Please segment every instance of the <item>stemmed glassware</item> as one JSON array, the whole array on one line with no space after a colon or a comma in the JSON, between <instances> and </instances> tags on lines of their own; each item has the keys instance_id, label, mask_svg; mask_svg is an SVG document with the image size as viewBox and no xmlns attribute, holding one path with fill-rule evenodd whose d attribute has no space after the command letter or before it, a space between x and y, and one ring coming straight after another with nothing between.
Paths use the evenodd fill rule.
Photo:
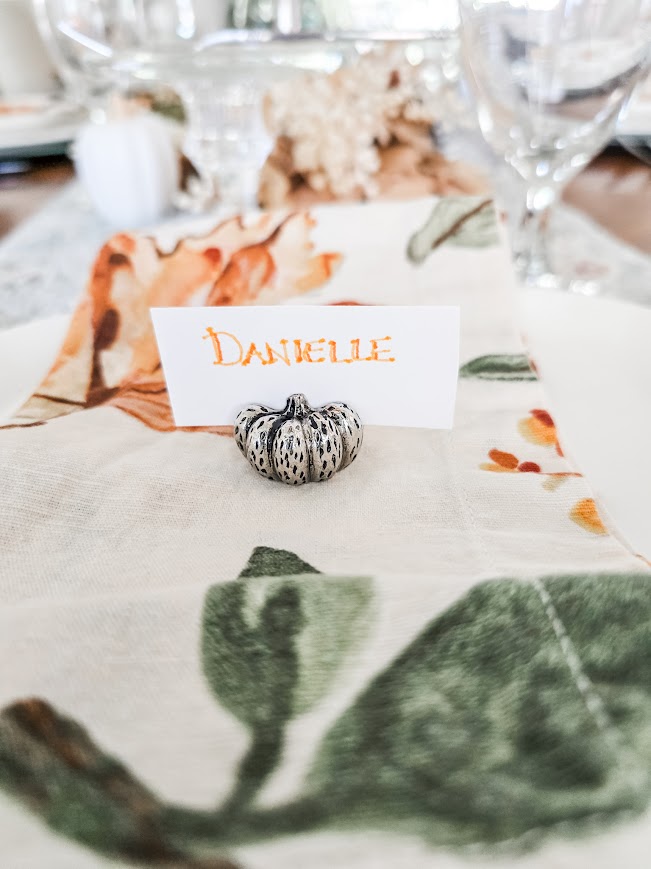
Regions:
<instances>
[{"instance_id":1,"label":"stemmed glassware","mask_svg":"<svg viewBox=\"0 0 651 869\"><path fill-rule=\"evenodd\" d=\"M199 173L201 184L195 185L194 204L201 206L217 197L236 207L252 204L259 170L271 146L263 121L264 94L274 82L305 70L333 71L349 60L364 44L400 40L406 44L436 38L455 28L457 11L455 0L405 0L399 3L392 0L270 0L256 4L242 0L106 0L34 0L43 31L47 31L57 59L72 81L82 77L91 95L115 86L124 88L136 81L143 87L155 83L169 84L183 99L187 117L184 151Z\"/></svg>"},{"instance_id":2,"label":"stemmed glassware","mask_svg":"<svg viewBox=\"0 0 651 869\"><path fill-rule=\"evenodd\" d=\"M594 293L594 284L582 283L572 274L562 274L550 261L546 233L550 209L563 187L612 137L620 111L647 67L649 56L649 0L460 0L462 56L468 83L475 97L481 131L491 148L507 162L519 202L512 234L516 265L523 281L529 285L563 287Z\"/></svg>"}]
</instances>

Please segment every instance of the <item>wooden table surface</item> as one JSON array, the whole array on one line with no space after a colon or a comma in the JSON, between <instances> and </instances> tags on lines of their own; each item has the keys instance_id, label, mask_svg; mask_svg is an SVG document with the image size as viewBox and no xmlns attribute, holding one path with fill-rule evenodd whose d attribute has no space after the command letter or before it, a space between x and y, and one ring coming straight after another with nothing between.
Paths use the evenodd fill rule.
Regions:
<instances>
[{"instance_id":1,"label":"wooden table surface","mask_svg":"<svg viewBox=\"0 0 651 869\"><path fill-rule=\"evenodd\" d=\"M42 158L32 162L30 171L12 174L0 174L0 239L33 213L40 209L52 196L75 176L71 163L64 156L55 158Z\"/></svg>"},{"instance_id":2,"label":"wooden table surface","mask_svg":"<svg viewBox=\"0 0 651 869\"><path fill-rule=\"evenodd\" d=\"M651 254L651 167L646 166L627 153L616 149L610 149L595 159L568 187L565 193L565 200L584 212L619 238L645 252ZM36 161L29 173L0 175L0 238L37 210L74 175L72 166L64 157Z\"/></svg>"}]
</instances>

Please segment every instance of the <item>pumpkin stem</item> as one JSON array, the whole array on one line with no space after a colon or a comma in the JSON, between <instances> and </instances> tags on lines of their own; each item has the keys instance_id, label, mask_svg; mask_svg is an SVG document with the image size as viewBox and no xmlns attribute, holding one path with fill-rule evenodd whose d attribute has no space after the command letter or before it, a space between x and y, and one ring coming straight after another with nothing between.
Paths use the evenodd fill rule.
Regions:
<instances>
[{"instance_id":1,"label":"pumpkin stem","mask_svg":"<svg viewBox=\"0 0 651 869\"><path fill-rule=\"evenodd\" d=\"M293 394L288 398L286 406L283 412L285 415L292 416L296 418L303 418L309 414L312 410L306 398L303 394Z\"/></svg>"}]
</instances>

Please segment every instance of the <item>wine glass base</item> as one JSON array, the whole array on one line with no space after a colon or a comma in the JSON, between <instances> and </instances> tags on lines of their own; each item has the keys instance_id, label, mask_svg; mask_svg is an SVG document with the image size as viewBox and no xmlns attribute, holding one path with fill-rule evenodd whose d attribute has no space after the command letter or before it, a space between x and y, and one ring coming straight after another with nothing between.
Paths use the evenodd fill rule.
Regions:
<instances>
[{"instance_id":1,"label":"wine glass base","mask_svg":"<svg viewBox=\"0 0 651 869\"><path fill-rule=\"evenodd\" d=\"M580 295L589 296L599 295L602 291L602 285L599 280L582 278L569 274L556 273L549 271L533 275L525 273L518 269L516 263L516 272L520 285L526 288L568 292Z\"/></svg>"},{"instance_id":2,"label":"wine glass base","mask_svg":"<svg viewBox=\"0 0 651 869\"><path fill-rule=\"evenodd\" d=\"M625 249L620 243L583 215L560 203L550 210L542 239L536 238L536 257L532 256L512 230L510 234L514 267L519 281L523 286L571 293L588 297L603 296L614 298L628 298L639 301L642 296L647 304L648 292L641 293L637 286L647 274L643 257Z\"/></svg>"}]
</instances>

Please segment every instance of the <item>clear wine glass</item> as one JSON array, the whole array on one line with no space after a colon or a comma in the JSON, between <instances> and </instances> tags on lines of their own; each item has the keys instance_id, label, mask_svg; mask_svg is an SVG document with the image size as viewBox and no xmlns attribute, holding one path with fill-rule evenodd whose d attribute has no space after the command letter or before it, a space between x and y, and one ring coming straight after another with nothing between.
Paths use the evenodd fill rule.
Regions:
<instances>
[{"instance_id":1,"label":"clear wine glass","mask_svg":"<svg viewBox=\"0 0 651 869\"><path fill-rule=\"evenodd\" d=\"M89 90L101 93L107 86L161 83L171 86L183 99L187 117L184 151L200 174L200 182L194 189L192 204L200 208L217 199L239 208L253 203L260 168L272 146L262 118L264 95L274 82L305 70L333 71L353 57L363 44L395 40L411 43L450 35L457 23L456 0L372 0L247 0L103 0L33 0L49 33L61 65L90 81Z\"/></svg>"},{"instance_id":2,"label":"clear wine glass","mask_svg":"<svg viewBox=\"0 0 651 869\"><path fill-rule=\"evenodd\" d=\"M460 0L462 60L470 88L475 97L481 131L491 148L507 162L519 202L513 222L512 240L516 266L525 285L564 287L585 292L595 292L595 285L583 285L570 270L563 273L550 260L546 235L549 213L563 186L611 139L619 114L649 62L649 0Z\"/></svg>"}]
</instances>

